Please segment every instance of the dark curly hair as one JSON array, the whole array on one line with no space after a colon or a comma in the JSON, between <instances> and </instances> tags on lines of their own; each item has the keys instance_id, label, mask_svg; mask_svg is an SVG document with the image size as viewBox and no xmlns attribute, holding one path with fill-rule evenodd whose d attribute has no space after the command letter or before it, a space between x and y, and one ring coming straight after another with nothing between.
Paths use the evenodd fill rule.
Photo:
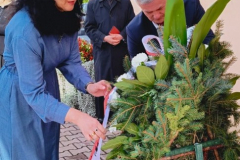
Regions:
<instances>
[{"instance_id":1,"label":"dark curly hair","mask_svg":"<svg viewBox=\"0 0 240 160\"><path fill-rule=\"evenodd\" d=\"M53 0L17 0L17 2L16 7L17 11L23 8L26 8L30 15L35 26L41 34L42 35L62 35L63 33L71 35L72 34L76 32L80 29L80 24L81 18L83 14L81 11L82 11L82 0L77 0L77 2L76 2L73 10L68 12L62 12L57 9L55 5L55 1Z\"/></svg>"}]
</instances>

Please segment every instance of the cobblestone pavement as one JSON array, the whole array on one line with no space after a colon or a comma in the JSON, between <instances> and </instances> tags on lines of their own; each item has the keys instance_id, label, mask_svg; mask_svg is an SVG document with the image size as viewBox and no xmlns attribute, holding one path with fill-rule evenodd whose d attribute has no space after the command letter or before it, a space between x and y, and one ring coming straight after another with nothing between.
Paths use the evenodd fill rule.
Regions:
<instances>
[{"instance_id":1,"label":"cobblestone pavement","mask_svg":"<svg viewBox=\"0 0 240 160\"><path fill-rule=\"evenodd\" d=\"M61 126L60 140L59 149L59 160L88 160L89 157L91 153L94 143L93 141L89 141L85 139L79 128L75 125L70 123L67 123L62 125ZM107 133L107 137L103 142L103 144L110 139L111 139L115 137L120 134L120 131L116 131L111 133L108 131ZM101 160L105 160L107 155L107 152L108 154L110 150L106 150L108 151L101 151Z\"/></svg>"}]
</instances>

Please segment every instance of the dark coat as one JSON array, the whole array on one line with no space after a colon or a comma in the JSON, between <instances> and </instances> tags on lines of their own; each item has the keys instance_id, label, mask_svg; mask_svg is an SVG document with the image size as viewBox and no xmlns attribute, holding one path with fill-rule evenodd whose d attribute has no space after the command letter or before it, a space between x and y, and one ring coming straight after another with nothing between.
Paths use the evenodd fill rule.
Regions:
<instances>
[{"instance_id":1,"label":"dark coat","mask_svg":"<svg viewBox=\"0 0 240 160\"><path fill-rule=\"evenodd\" d=\"M124 73L123 64L123 60L124 56L128 54L126 39L127 39L125 27L135 16L133 8L130 0L112 0L111 8L107 0L91 0L88 4L86 17L85 24L85 30L87 35L91 40L93 44L93 53L95 68L95 77L96 81L103 79L110 81L114 81L116 77ZM111 45L106 42L103 42L104 37L109 34L109 32L113 26L117 27L121 34L125 40L122 41L116 46Z\"/></svg>"},{"instance_id":2,"label":"dark coat","mask_svg":"<svg viewBox=\"0 0 240 160\"><path fill-rule=\"evenodd\" d=\"M146 35L158 35L155 27L151 21L147 18L143 12L140 12L129 24L126 29L127 31L128 50L131 58L132 58L139 53L144 52L145 54L145 50L144 47L142 43L142 38ZM187 27L190 27L198 23L204 14L205 12L199 1L200 0L184 0L185 13L186 17L186 21ZM207 36L203 42L203 43L207 44L214 36L213 32L210 30Z\"/></svg>"}]
</instances>

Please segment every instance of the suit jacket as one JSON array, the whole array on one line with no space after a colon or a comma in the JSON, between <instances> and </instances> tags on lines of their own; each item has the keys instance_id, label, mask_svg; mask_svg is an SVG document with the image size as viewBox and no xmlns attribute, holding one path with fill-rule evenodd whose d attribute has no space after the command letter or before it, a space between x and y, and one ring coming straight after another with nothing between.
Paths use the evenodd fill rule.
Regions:
<instances>
[{"instance_id":1,"label":"suit jacket","mask_svg":"<svg viewBox=\"0 0 240 160\"><path fill-rule=\"evenodd\" d=\"M139 53L144 52L145 54L145 50L144 47L142 43L142 38L146 35L158 35L155 27L151 21L147 18L143 12L140 12L128 25L126 28L127 34L127 38L128 50L131 58L132 58ZM204 14L205 12L199 1L200 0L184 0L184 1L186 20L187 27L190 27L198 23ZM203 42L203 43L207 44L214 36L213 32L210 30L207 36Z\"/></svg>"},{"instance_id":2,"label":"suit jacket","mask_svg":"<svg viewBox=\"0 0 240 160\"><path fill-rule=\"evenodd\" d=\"M117 28L124 39L127 39L126 30L127 25L133 18L135 16L131 2L128 0L113 0L110 7L108 0L92 0L88 2L86 18L85 23L85 30L87 35L90 39L93 44L93 53L95 69L95 77L96 81L103 79L110 81L114 81L116 77L124 73L123 62L124 55L128 55L127 42L121 41L118 45L114 46L108 43L103 41L104 37L109 34L109 32L114 25Z\"/></svg>"}]
</instances>

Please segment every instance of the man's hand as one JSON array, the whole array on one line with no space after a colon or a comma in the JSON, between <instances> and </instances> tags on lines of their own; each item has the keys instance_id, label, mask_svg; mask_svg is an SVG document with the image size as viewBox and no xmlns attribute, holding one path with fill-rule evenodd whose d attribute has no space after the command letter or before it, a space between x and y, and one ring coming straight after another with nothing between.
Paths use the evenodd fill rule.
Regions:
<instances>
[{"instance_id":1,"label":"man's hand","mask_svg":"<svg viewBox=\"0 0 240 160\"><path fill-rule=\"evenodd\" d=\"M107 94L108 95L112 88L109 82L105 81L106 80L102 80L96 83L89 84L86 89L88 93L96 97L104 96L104 98Z\"/></svg>"},{"instance_id":2,"label":"man's hand","mask_svg":"<svg viewBox=\"0 0 240 160\"><path fill-rule=\"evenodd\" d=\"M104 41L105 41L110 44L115 46L116 45L120 43L123 38L121 34L111 34L109 35L108 35L104 37Z\"/></svg>"}]
</instances>

